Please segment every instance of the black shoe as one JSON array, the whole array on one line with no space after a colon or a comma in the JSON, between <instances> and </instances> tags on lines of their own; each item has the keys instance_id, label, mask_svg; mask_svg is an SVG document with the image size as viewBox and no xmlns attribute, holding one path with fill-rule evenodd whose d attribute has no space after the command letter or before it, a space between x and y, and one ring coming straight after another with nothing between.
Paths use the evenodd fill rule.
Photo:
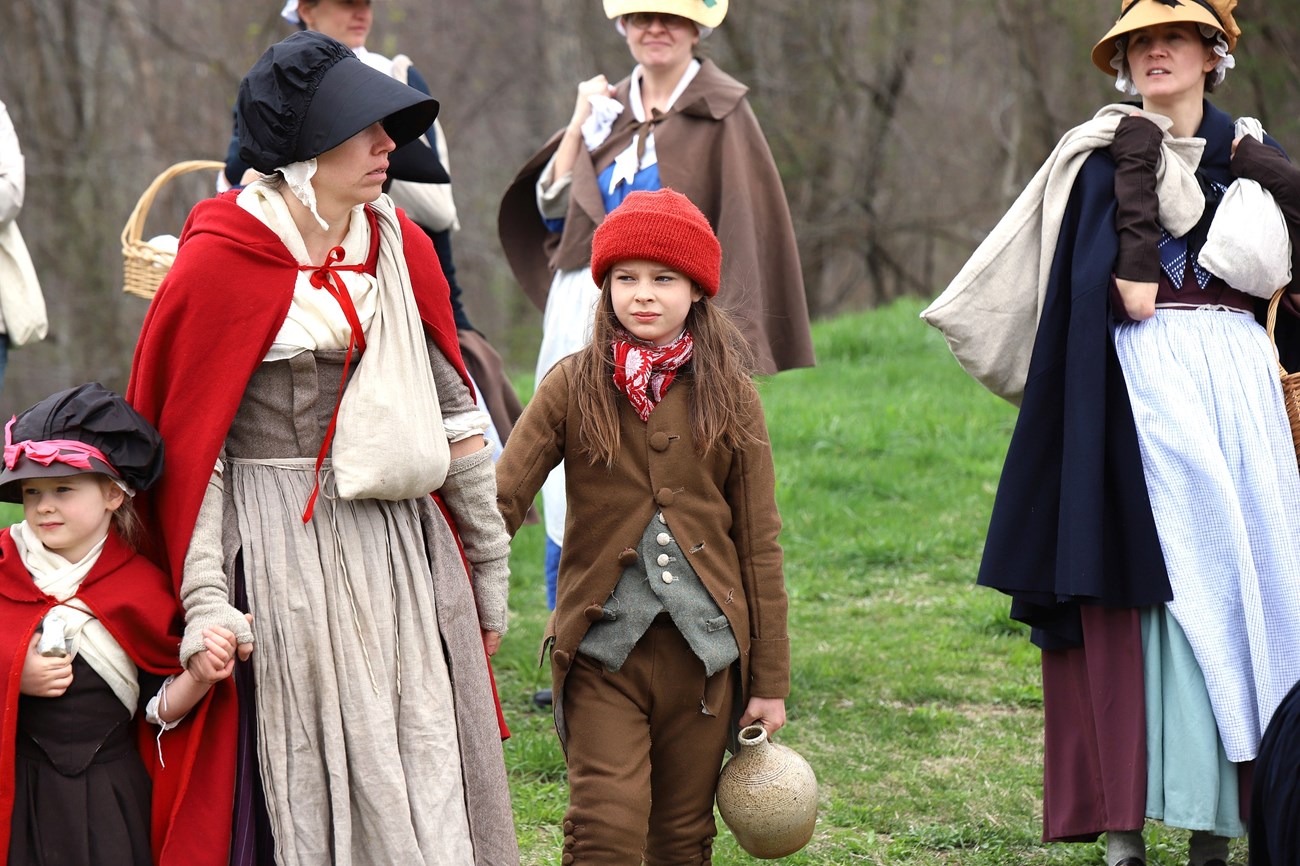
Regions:
<instances>
[{"instance_id":1,"label":"black shoe","mask_svg":"<svg viewBox=\"0 0 1300 866\"><path fill-rule=\"evenodd\" d=\"M532 697L532 701L536 706L545 708L551 706L553 701L553 694L551 688L544 688L535 692Z\"/></svg>"},{"instance_id":2,"label":"black shoe","mask_svg":"<svg viewBox=\"0 0 1300 866\"><path fill-rule=\"evenodd\" d=\"M1145 861L1138 857L1131 856L1122 859L1114 866L1146 866Z\"/></svg>"}]
</instances>

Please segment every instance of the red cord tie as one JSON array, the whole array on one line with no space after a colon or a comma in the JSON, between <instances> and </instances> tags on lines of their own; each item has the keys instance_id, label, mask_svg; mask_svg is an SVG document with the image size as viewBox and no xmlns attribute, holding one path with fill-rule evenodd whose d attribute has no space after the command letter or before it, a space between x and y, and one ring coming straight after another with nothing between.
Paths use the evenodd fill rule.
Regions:
<instances>
[{"instance_id":1,"label":"red cord tie","mask_svg":"<svg viewBox=\"0 0 1300 866\"><path fill-rule=\"evenodd\" d=\"M310 283L314 288L324 290L338 302L350 327L348 350L332 415L316 460L314 472L315 482L302 516L303 524L309 522L313 514L320 487L320 469L331 445L337 424L339 410L354 350L364 352L366 344L360 321L351 297L338 272L345 271L364 273L366 268L364 263L351 265L338 265L346 253L341 246L335 246L327 253L325 263L319 267L314 265L300 266L299 271L311 271Z\"/></svg>"}]
</instances>

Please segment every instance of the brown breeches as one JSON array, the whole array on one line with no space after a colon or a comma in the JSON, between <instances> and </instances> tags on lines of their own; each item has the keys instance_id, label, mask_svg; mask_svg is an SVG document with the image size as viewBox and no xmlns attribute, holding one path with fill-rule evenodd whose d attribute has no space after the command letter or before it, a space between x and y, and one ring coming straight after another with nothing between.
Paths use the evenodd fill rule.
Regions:
<instances>
[{"instance_id":1,"label":"brown breeches","mask_svg":"<svg viewBox=\"0 0 1300 866\"><path fill-rule=\"evenodd\" d=\"M567 750L570 802L565 818L564 865L635 866L643 862L654 866L708 866L716 829L713 817L714 792L728 737L736 676L732 668L717 673L708 694L716 716L701 712L707 683L703 665L674 626L657 621L641 639L617 674L606 671L599 663L579 653L565 680L563 698L568 734Z\"/></svg>"}]
</instances>

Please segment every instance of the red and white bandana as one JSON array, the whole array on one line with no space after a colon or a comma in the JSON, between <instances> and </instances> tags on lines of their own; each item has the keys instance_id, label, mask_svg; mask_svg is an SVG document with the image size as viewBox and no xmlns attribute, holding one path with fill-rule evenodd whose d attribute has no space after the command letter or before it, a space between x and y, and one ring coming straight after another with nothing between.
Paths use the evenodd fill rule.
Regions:
<instances>
[{"instance_id":1,"label":"red and white bandana","mask_svg":"<svg viewBox=\"0 0 1300 866\"><path fill-rule=\"evenodd\" d=\"M692 358L693 340L689 331L685 331L675 341L662 347L641 343L620 332L611 342L614 361L613 379L618 388L626 395L643 421L647 420L675 378L678 369L685 365Z\"/></svg>"}]
</instances>

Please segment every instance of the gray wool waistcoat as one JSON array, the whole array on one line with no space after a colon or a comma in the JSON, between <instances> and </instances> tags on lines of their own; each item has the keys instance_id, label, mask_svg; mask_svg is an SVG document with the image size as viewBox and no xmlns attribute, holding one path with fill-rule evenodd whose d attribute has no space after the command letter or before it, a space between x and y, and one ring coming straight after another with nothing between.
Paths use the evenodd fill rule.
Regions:
<instances>
[{"instance_id":1,"label":"gray wool waistcoat","mask_svg":"<svg viewBox=\"0 0 1300 866\"><path fill-rule=\"evenodd\" d=\"M579 645L579 651L601 662L611 673L619 670L634 647L660 613L667 612L691 648L701 660L709 677L739 659L739 648L726 617L706 589L669 530L662 512L658 512L646 528L636 549L636 559L625 567L615 588L603 607L602 618L591 626Z\"/></svg>"}]
</instances>

